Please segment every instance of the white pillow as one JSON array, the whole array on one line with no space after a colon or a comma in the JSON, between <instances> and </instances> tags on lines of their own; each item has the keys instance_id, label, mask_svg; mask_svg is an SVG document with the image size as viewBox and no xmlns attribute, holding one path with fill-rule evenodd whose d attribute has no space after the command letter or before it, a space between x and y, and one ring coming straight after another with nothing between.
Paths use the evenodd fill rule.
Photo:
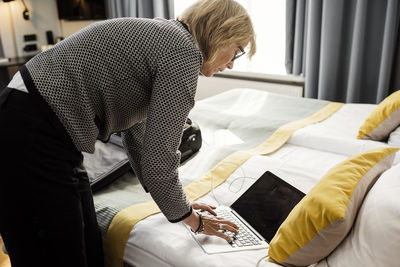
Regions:
<instances>
[{"instance_id":1,"label":"white pillow","mask_svg":"<svg viewBox=\"0 0 400 267\"><path fill-rule=\"evenodd\" d=\"M389 137L388 141L388 145L391 146L396 147L400 147L400 126L392 132ZM393 164L396 165L400 163L400 151L396 153L396 156Z\"/></svg>"},{"instance_id":2,"label":"white pillow","mask_svg":"<svg viewBox=\"0 0 400 267\"><path fill-rule=\"evenodd\" d=\"M400 147L400 127L396 127L398 128L394 130L390 135L388 140L388 144L389 146Z\"/></svg>"},{"instance_id":3,"label":"white pillow","mask_svg":"<svg viewBox=\"0 0 400 267\"><path fill-rule=\"evenodd\" d=\"M322 267L327 266L331 267L354 266L372 267L381 266L399 266L400 258L400 173L400 165L396 165L382 174L365 198L353 227L348 237L325 259L318 263L317 267Z\"/></svg>"}]
</instances>

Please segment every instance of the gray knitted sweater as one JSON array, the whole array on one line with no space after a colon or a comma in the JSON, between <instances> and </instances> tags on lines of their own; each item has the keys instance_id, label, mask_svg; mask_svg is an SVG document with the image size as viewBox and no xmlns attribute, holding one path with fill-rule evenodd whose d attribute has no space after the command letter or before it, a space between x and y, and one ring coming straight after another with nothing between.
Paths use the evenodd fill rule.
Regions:
<instances>
[{"instance_id":1,"label":"gray knitted sweater","mask_svg":"<svg viewBox=\"0 0 400 267\"><path fill-rule=\"evenodd\" d=\"M178 175L180 156L178 149L185 121L194 104L194 98L199 72L202 62L202 55L189 32L176 20L121 18L95 23L64 40L51 49L39 54L27 63L26 67L37 90L58 117L78 150L93 153L96 139L107 141L113 132L123 132L123 142L132 166L145 189L149 192L168 220L176 223L191 214L191 206L182 188Z\"/></svg>"}]
</instances>

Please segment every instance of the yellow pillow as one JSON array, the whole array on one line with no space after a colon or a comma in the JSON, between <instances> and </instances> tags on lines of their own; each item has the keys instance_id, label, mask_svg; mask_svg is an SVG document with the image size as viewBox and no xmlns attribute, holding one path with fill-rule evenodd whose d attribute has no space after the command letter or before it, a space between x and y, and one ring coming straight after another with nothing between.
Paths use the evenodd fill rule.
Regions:
<instances>
[{"instance_id":1,"label":"yellow pillow","mask_svg":"<svg viewBox=\"0 0 400 267\"><path fill-rule=\"evenodd\" d=\"M377 107L368 117L360 128L358 134L357 138L359 139L374 140L379 141L384 139L388 137L390 133L400 125L400 90L393 93L389 96L384 99Z\"/></svg>"},{"instance_id":2,"label":"yellow pillow","mask_svg":"<svg viewBox=\"0 0 400 267\"><path fill-rule=\"evenodd\" d=\"M280 227L270 243L268 255L271 259L284 265L305 266L315 263L329 255L340 243L345 237L352 226L359 208L366 194L381 174L392 165L395 153L399 148L386 147L373 149L351 157L331 168L325 175L295 207Z\"/></svg>"}]
</instances>

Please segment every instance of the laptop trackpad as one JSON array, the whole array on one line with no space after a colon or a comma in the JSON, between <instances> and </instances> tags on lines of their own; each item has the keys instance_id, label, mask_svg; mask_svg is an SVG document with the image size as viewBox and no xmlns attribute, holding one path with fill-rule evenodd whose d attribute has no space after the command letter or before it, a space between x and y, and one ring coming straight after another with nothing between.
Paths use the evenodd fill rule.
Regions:
<instances>
[{"instance_id":1,"label":"laptop trackpad","mask_svg":"<svg viewBox=\"0 0 400 267\"><path fill-rule=\"evenodd\" d=\"M232 252L231 246L226 240L219 237L213 236L202 235L198 235L196 236L195 237L196 241L200 243L202 246L203 250L207 253L212 254L217 253L228 252L228 251Z\"/></svg>"}]
</instances>

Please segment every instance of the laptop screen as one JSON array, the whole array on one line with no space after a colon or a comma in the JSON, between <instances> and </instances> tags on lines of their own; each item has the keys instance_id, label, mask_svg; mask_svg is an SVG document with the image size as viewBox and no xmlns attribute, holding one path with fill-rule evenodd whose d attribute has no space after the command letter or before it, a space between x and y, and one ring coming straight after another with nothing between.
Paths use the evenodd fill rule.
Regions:
<instances>
[{"instance_id":1,"label":"laptop screen","mask_svg":"<svg viewBox=\"0 0 400 267\"><path fill-rule=\"evenodd\" d=\"M272 173L267 171L241 196L230 206L256 230L263 236L269 244L282 222L286 219L290 212L294 207L305 195L304 193L287 183Z\"/></svg>"}]
</instances>

